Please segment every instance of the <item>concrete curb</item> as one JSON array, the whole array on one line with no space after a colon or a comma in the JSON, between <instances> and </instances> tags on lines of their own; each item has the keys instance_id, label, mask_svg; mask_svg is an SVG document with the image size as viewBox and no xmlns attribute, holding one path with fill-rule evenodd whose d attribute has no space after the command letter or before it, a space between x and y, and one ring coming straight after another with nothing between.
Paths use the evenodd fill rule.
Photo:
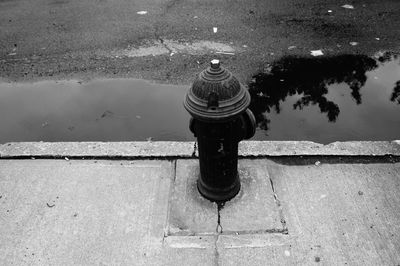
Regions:
<instances>
[{"instance_id":1,"label":"concrete curb","mask_svg":"<svg viewBox=\"0 0 400 266\"><path fill-rule=\"evenodd\" d=\"M27 158L31 157L44 158L85 157L108 158L156 158L169 157L190 158L197 157L197 153L194 142L177 142L162 141L158 142L13 142L0 145L0 158ZM243 157L278 156L385 156L389 155L396 156L400 156L400 140L393 141L364 141L336 142L325 145L308 141L244 141L239 144L239 156Z\"/></svg>"}]
</instances>

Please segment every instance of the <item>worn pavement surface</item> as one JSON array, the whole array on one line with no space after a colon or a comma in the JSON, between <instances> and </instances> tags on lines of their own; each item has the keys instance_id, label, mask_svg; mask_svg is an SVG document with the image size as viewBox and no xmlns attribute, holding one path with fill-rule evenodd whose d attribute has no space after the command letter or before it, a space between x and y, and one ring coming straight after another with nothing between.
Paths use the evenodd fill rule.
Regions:
<instances>
[{"instance_id":1,"label":"worn pavement surface","mask_svg":"<svg viewBox=\"0 0 400 266\"><path fill-rule=\"evenodd\" d=\"M250 0L246 1L228 0L159 0L155 1L137 0L84 0L80 1L62 0L0 0L0 78L7 81L24 81L42 79L66 79L70 78L86 80L97 77L124 77L141 78L169 83L190 83L194 74L207 67L211 58L218 58L245 83L257 72L264 69L268 64L284 55L310 55L310 51L321 49L326 56L346 53L373 55L381 49L399 53L400 2L395 0L374 0L356 1L316 0L299 1L289 0ZM343 4L351 4L353 8L343 8ZM148 11L143 16L139 11Z\"/></svg>"},{"instance_id":2,"label":"worn pavement surface","mask_svg":"<svg viewBox=\"0 0 400 266\"><path fill-rule=\"evenodd\" d=\"M312 264L335 265L400 265L400 142L388 142L345 142L323 145L307 142L258 142L258 149L250 149L255 142L243 142L240 148L239 170L242 188L239 194L219 210L217 205L202 198L197 191L195 182L199 174L198 162L192 143L117 143L13 143L0 145L0 265L308 265Z\"/></svg>"}]
</instances>

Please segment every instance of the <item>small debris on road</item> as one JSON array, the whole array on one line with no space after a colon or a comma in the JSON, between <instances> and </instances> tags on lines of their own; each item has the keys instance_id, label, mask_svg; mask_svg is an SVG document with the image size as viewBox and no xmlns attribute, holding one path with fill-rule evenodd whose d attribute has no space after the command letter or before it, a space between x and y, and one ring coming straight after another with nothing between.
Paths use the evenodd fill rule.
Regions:
<instances>
[{"instance_id":1,"label":"small debris on road","mask_svg":"<svg viewBox=\"0 0 400 266\"><path fill-rule=\"evenodd\" d=\"M217 33L217 29L218 31L217 27L213 27L213 32L216 33Z\"/></svg>"},{"instance_id":2,"label":"small debris on road","mask_svg":"<svg viewBox=\"0 0 400 266\"><path fill-rule=\"evenodd\" d=\"M322 163L320 161L316 161L315 164L317 166L318 166Z\"/></svg>"},{"instance_id":3,"label":"small debris on road","mask_svg":"<svg viewBox=\"0 0 400 266\"><path fill-rule=\"evenodd\" d=\"M363 192L362 191L358 191L358 195L362 196L363 194Z\"/></svg>"},{"instance_id":4,"label":"small debris on road","mask_svg":"<svg viewBox=\"0 0 400 266\"><path fill-rule=\"evenodd\" d=\"M322 50L312 50L311 53L312 56L319 56L323 55L323 54Z\"/></svg>"},{"instance_id":5,"label":"small debris on road","mask_svg":"<svg viewBox=\"0 0 400 266\"><path fill-rule=\"evenodd\" d=\"M290 255L290 251L289 250L285 250L285 252L284 250L285 256L289 257Z\"/></svg>"},{"instance_id":6,"label":"small debris on road","mask_svg":"<svg viewBox=\"0 0 400 266\"><path fill-rule=\"evenodd\" d=\"M354 6L352 5L346 4L340 7L342 7L348 9L354 9Z\"/></svg>"},{"instance_id":7,"label":"small debris on road","mask_svg":"<svg viewBox=\"0 0 400 266\"><path fill-rule=\"evenodd\" d=\"M68 157L63 158L67 161L69 161Z\"/></svg>"},{"instance_id":8,"label":"small debris on road","mask_svg":"<svg viewBox=\"0 0 400 266\"><path fill-rule=\"evenodd\" d=\"M353 46L359 45L358 44L358 42L350 42L349 44Z\"/></svg>"},{"instance_id":9,"label":"small debris on road","mask_svg":"<svg viewBox=\"0 0 400 266\"><path fill-rule=\"evenodd\" d=\"M381 39L377 37L375 39L379 41Z\"/></svg>"},{"instance_id":10,"label":"small debris on road","mask_svg":"<svg viewBox=\"0 0 400 266\"><path fill-rule=\"evenodd\" d=\"M334 12L331 10L326 11L329 13L330 13Z\"/></svg>"},{"instance_id":11,"label":"small debris on road","mask_svg":"<svg viewBox=\"0 0 400 266\"><path fill-rule=\"evenodd\" d=\"M142 15L144 15L148 13L147 11L138 11L137 14Z\"/></svg>"},{"instance_id":12,"label":"small debris on road","mask_svg":"<svg viewBox=\"0 0 400 266\"><path fill-rule=\"evenodd\" d=\"M44 122L44 124L43 122L41 126L44 127L46 127L50 124L48 122Z\"/></svg>"},{"instance_id":13,"label":"small debris on road","mask_svg":"<svg viewBox=\"0 0 400 266\"><path fill-rule=\"evenodd\" d=\"M55 205L56 204L51 205L48 203L45 204L50 208L54 207Z\"/></svg>"},{"instance_id":14,"label":"small debris on road","mask_svg":"<svg viewBox=\"0 0 400 266\"><path fill-rule=\"evenodd\" d=\"M290 46L289 45L288 50L291 50L297 48L296 46Z\"/></svg>"},{"instance_id":15,"label":"small debris on road","mask_svg":"<svg viewBox=\"0 0 400 266\"><path fill-rule=\"evenodd\" d=\"M141 116L140 115L136 115L137 120L138 119L141 119Z\"/></svg>"}]
</instances>

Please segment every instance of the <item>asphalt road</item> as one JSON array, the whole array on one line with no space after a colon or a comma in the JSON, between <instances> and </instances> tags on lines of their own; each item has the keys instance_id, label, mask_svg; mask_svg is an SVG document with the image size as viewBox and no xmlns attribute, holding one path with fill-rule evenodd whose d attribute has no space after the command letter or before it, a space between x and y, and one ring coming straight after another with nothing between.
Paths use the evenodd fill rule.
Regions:
<instances>
[{"instance_id":1,"label":"asphalt road","mask_svg":"<svg viewBox=\"0 0 400 266\"><path fill-rule=\"evenodd\" d=\"M325 56L348 53L372 55L378 51L400 52L400 0L339 1L335 0L204 0L156 0L152 1L140 0L0 0L0 78L7 81L28 81L40 79L80 79L85 80L98 77L123 77L142 78L167 83L190 84L194 74L205 68L211 59L218 58L244 82L250 80L252 75L262 70L269 63L285 55L310 55L311 50L321 50ZM218 46L225 45L230 49L228 53L215 53L221 50ZM345 4L353 5L353 9L341 7ZM138 15L139 10L148 12Z\"/></svg>"}]
</instances>

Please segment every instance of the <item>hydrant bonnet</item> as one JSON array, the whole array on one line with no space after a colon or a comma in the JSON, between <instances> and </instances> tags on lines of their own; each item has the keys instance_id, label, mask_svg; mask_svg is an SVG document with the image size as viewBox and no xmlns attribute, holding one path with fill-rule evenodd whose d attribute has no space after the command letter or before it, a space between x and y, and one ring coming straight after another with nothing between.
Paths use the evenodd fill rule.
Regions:
<instances>
[{"instance_id":1,"label":"hydrant bonnet","mask_svg":"<svg viewBox=\"0 0 400 266\"><path fill-rule=\"evenodd\" d=\"M218 122L228 120L245 111L250 103L250 97L249 93L232 74L231 72L220 66L219 60L212 60L210 67L203 71L198 75L189 91L187 92L184 103L184 107L193 117L203 121L212 122Z\"/></svg>"}]
</instances>

